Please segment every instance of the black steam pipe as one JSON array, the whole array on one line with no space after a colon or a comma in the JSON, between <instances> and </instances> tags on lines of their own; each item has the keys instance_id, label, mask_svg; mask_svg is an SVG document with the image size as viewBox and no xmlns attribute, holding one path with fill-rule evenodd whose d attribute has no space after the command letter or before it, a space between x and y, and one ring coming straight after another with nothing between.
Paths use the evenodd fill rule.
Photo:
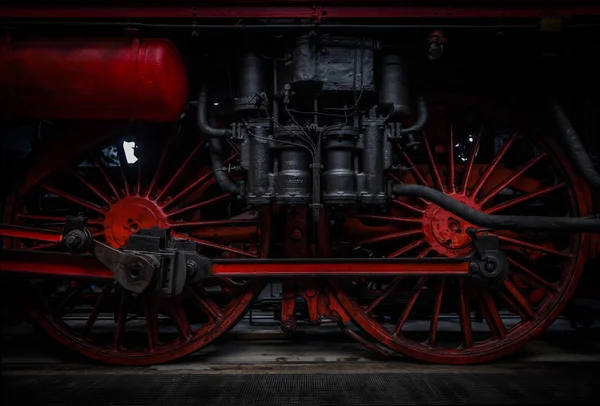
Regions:
<instances>
[{"instance_id":1,"label":"black steam pipe","mask_svg":"<svg viewBox=\"0 0 600 406\"><path fill-rule=\"evenodd\" d=\"M589 184L595 189L600 189L600 176L587 152L576 131L568 117L564 109L557 99L551 99L551 109L555 120L559 129L562 141L571 158L571 162L575 164L580 173Z\"/></svg>"},{"instance_id":2,"label":"black steam pipe","mask_svg":"<svg viewBox=\"0 0 600 406\"><path fill-rule=\"evenodd\" d=\"M218 138L209 138L210 154L211 162L216 180L222 190L236 196L241 194L241 187L229 178L226 172L226 168L221 157L222 155L222 140Z\"/></svg>"},{"instance_id":3,"label":"black steam pipe","mask_svg":"<svg viewBox=\"0 0 600 406\"><path fill-rule=\"evenodd\" d=\"M418 97L418 118L416 122L410 127L401 129L401 134L405 134L421 130L427 122L428 116L428 112L426 103L423 97Z\"/></svg>"},{"instance_id":4,"label":"black steam pipe","mask_svg":"<svg viewBox=\"0 0 600 406\"><path fill-rule=\"evenodd\" d=\"M471 223L477 226L484 228L511 230L565 231L580 232L600 232L600 218L596 217L580 218L558 217L525 216L503 215L493 215L482 213L455 199L435 189L426 186L416 185L397 184L392 187L392 191L394 195L403 196L411 196L420 197L430 201Z\"/></svg>"},{"instance_id":5,"label":"black steam pipe","mask_svg":"<svg viewBox=\"0 0 600 406\"><path fill-rule=\"evenodd\" d=\"M221 139L232 135L231 129L219 129L210 125L207 120L207 93L206 88L203 84L201 88L198 100L197 115L197 124L200 131L209 137L210 157L213 170L216 180L219 185L224 191L234 195L239 195L241 191L240 186L231 180L227 175L225 166L222 157L222 146Z\"/></svg>"},{"instance_id":6,"label":"black steam pipe","mask_svg":"<svg viewBox=\"0 0 600 406\"><path fill-rule=\"evenodd\" d=\"M228 128L224 129L220 129L212 127L208 122L207 118L208 114L208 101L206 86L202 85L199 96L198 100L197 113L197 125L201 132L209 137L214 138L219 138L228 137L232 135L232 131Z\"/></svg>"}]
</instances>

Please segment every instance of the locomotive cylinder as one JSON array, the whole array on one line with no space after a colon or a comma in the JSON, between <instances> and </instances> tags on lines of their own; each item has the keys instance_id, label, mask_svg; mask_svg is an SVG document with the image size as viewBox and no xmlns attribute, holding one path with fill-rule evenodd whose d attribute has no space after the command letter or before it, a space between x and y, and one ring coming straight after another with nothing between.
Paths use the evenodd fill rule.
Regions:
<instances>
[{"instance_id":1,"label":"locomotive cylinder","mask_svg":"<svg viewBox=\"0 0 600 406\"><path fill-rule=\"evenodd\" d=\"M185 64L181 55L172 43L165 39L95 38L66 38L14 39L6 38L0 51L0 108L2 115L11 118L52 119L142 120L157 122L179 121L188 103L188 81Z\"/></svg>"},{"instance_id":2,"label":"locomotive cylinder","mask_svg":"<svg viewBox=\"0 0 600 406\"><path fill-rule=\"evenodd\" d=\"M276 203L282 205L301 204L305 204L310 200L311 194L311 176L308 171L309 165L308 151L301 147L296 147L289 144L279 144L279 169L276 175ZM280 128L275 131L275 138L278 139L282 138L294 142L302 142L292 135L290 140L290 134L294 134L294 129L286 128ZM300 131L296 126L295 131Z\"/></svg>"},{"instance_id":3,"label":"locomotive cylinder","mask_svg":"<svg viewBox=\"0 0 600 406\"><path fill-rule=\"evenodd\" d=\"M356 178L356 172L354 168L354 152L356 149L357 130L353 127L346 127L346 128L331 130L322 135L327 138L325 144L326 156L325 171L322 176L323 182L323 194L324 202L330 204L344 204L356 202L357 195Z\"/></svg>"}]
</instances>

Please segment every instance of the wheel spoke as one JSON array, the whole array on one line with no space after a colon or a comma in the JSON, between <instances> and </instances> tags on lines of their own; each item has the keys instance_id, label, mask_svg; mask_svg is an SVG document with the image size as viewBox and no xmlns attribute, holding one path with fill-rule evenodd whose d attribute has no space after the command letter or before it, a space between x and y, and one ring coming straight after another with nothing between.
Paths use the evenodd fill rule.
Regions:
<instances>
[{"instance_id":1,"label":"wheel spoke","mask_svg":"<svg viewBox=\"0 0 600 406\"><path fill-rule=\"evenodd\" d=\"M393 240L422 233L423 230L418 229L412 230L393 233L386 234L381 236L378 236L363 240L356 243L355 242L355 246L359 246L376 243Z\"/></svg>"},{"instance_id":2,"label":"wheel spoke","mask_svg":"<svg viewBox=\"0 0 600 406\"><path fill-rule=\"evenodd\" d=\"M370 313L384 300L393 292L400 283L402 281L402 277L396 277L390 282L378 297L365 308L365 313Z\"/></svg>"},{"instance_id":3,"label":"wheel spoke","mask_svg":"<svg viewBox=\"0 0 600 406\"><path fill-rule=\"evenodd\" d=\"M193 190L198 188L209 180L213 176L214 172L211 170L201 177L186 187L178 194L162 204L160 207L164 209L170 206L179 201ZM228 164L232 161L238 156L236 152L224 161L224 164Z\"/></svg>"},{"instance_id":4,"label":"wheel spoke","mask_svg":"<svg viewBox=\"0 0 600 406\"><path fill-rule=\"evenodd\" d=\"M98 160L96 160L96 167L98 168L109 187L112 191L116 199L120 199L121 195L116 188L116 187L106 172L104 168L104 165Z\"/></svg>"},{"instance_id":5,"label":"wheel spoke","mask_svg":"<svg viewBox=\"0 0 600 406\"><path fill-rule=\"evenodd\" d=\"M114 341L113 342L113 348L118 349L121 347L122 337L124 333L127 316L127 310L129 298L130 293L126 291L122 291L121 295L121 299L118 311L117 318L117 322Z\"/></svg>"},{"instance_id":6,"label":"wheel spoke","mask_svg":"<svg viewBox=\"0 0 600 406\"><path fill-rule=\"evenodd\" d=\"M168 225L172 228L203 227L227 226L246 225L254 225L258 224L258 221L250 219L230 219L226 220L217 220L197 221L181 222L171 223Z\"/></svg>"},{"instance_id":7,"label":"wheel spoke","mask_svg":"<svg viewBox=\"0 0 600 406\"><path fill-rule=\"evenodd\" d=\"M408 209L414 211L418 213L423 213L426 211L414 206L409 204L405 202L400 200L395 199L391 201L393 202L392 203L397 205Z\"/></svg>"},{"instance_id":8,"label":"wheel spoke","mask_svg":"<svg viewBox=\"0 0 600 406\"><path fill-rule=\"evenodd\" d=\"M509 243L527 248L541 252L562 257L570 258L574 256L570 253L566 253L558 251L539 245L526 242L518 239L507 237L501 235L495 234L490 233L490 235L494 235L500 240Z\"/></svg>"},{"instance_id":9,"label":"wheel spoke","mask_svg":"<svg viewBox=\"0 0 600 406\"><path fill-rule=\"evenodd\" d=\"M444 186L442 182L441 177L434 159L433 153L430 146L426 135L423 132L423 140L425 148L426 149L429 161L432 171L432 177L434 178L434 182L438 185L440 191L445 192Z\"/></svg>"},{"instance_id":10,"label":"wheel spoke","mask_svg":"<svg viewBox=\"0 0 600 406\"><path fill-rule=\"evenodd\" d=\"M122 146L118 150L118 154L117 154L119 165L119 167L126 195L130 195L132 194L127 179L125 171L125 165L127 165L127 163L126 159L124 155L124 147Z\"/></svg>"},{"instance_id":11,"label":"wheel spoke","mask_svg":"<svg viewBox=\"0 0 600 406\"><path fill-rule=\"evenodd\" d=\"M394 217L390 216L368 215L356 214L354 215L349 215L348 217L352 218L372 220L386 221L390 222L407 223L422 224L422 219L416 218L412 218Z\"/></svg>"},{"instance_id":12,"label":"wheel spoke","mask_svg":"<svg viewBox=\"0 0 600 406\"><path fill-rule=\"evenodd\" d=\"M495 339L500 339L505 338L506 330L498 311L494 299L489 291L481 291L479 295L479 302L480 308L485 319L492 334Z\"/></svg>"},{"instance_id":13,"label":"wheel spoke","mask_svg":"<svg viewBox=\"0 0 600 406\"><path fill-rule=\"evenodd\" d=\"M137 177L136 192L137 196L141 196L142 178L143 163L144 159L140 153L140 156L137 161L138 166ZM136 149L140 150L140 146L136 143Z\"/></svg>"},{"instance_id":14,"label":"wheel spoke","mask_svg":"<svg viewBox=\"0 0 600 406\"><path fill-rule=\"evenodd\" d=\"M421 291L428 279L428 277L424 276L420 277L413 289L413 293L411 297L405 307L399 321L396 325L394 332L394 335L398 336L402 334L402 329L410 314L421 292Z\"/></svg>"},{"instance_id":15,"label":"wheel spoke","mask_svg":"<svg viewBox=\"0 0 600 406\"><path fill-rule=\"evenodd\" d=\"M407 153L398 145L399 149L400 148L402 155L404 159L408 164L410 169L417 180L422 184L426 186L428 186L428 184L418 169L418 168L413 162Z\"/></svg>"},{"instance_id":16,"label":"wheel spoke","mask_svg":"<svg viewBox=\"0 0 600 406\"><path fill-rule=\"evenodd\" d=\"M487 212L485 213L491 214L505 209L538 197L564 187L566 186L566 182L561 183L547 187L536 192L528 193L516 198L499 204L483 211Z\"/></svg>"},{"instance_id":17,"label":"wheel spoke","mask_svg":"<svg viewBox=\"0 0 600 406\"><path fill-rule=\"evenodd\" d=\"M96 205L86 200L80 198L58 189L52 186L46 185L41 186L50 192L55 194L65 199L96 212L101 214L105 216L108 212L106 209Z\"/></svg>"},{"instance_id":18,"label":"wheel spoke","mask_svg":"<svg viewBox=\"0 0 600 406\"><path fill-rule=\"evenodd\" d=\"M496 168L503 157L515 139L516 139L517 133L515 132L510 136L506 142L498 152L492 161L487 167L483 174L479 178L476 183L470 195L474 199L476 199L481 189L491 174Z\"/></svg>"},{"instance_id":19,"label":"wheel spoke","mask_svg":"<svg viewBox=\"0 0 600 406\"><path fill-rule=\"evenodd\" d=\"M173 176L169 179L168 183L164 186L155 199L156 202L164 198L165 196L182 173L186 168L200 148L204 146L204 142L197 143L197 145L188 156L184 162L180 166Z\"/></svg>"},{"instance_id":20,"label":"wheel spoke","mask_svg":"<svg viewBox=\"0 0 600 406\"><path fill-rule=\"evenodd\" d=\"M547 281L536 274L521 264L509 257L507 257L508 262L514 267L513 270L516 273L529 283L536 287L545 291L549 293L554 293L558 292L558 288L553 284ZM518 269L517 272L514 268Z\"/></svg>"},{"instance_id":21,"label":"wheel spoke","mask_svg":"<svg viewBox=\"0 0 600 406\"><path fill-rule=\"evenodd\" d=\"M429 340L429 345L435 345L438 323L441 307L444 289L445 289L445 277L443 276L439 278L435 295L432 318L430 323Z\"/></svg>"},{"instance_id":22,"label":"wheel spoke","mask_svg":"<svg viewBox=\"0 0 600 406\"><path fill-rule=\"evenodd\" d=\"M187 186L179 193L167 201L160 206L164 209L172 205L180 200L193 190L196 189L206 182L214 173L210 171Z\"/></svg>"},{"instance_id":23,"label":"wheel spoke","mask_svg":"<svg viewBox=\"0 0 600 406\"><path fill-rule=\"evenodd\" d=\"M82 282L78 282L77 284L68 295L66 299L57 307L54 313L54 317L58 319L62 317L70 306L73 305L77 297L81 292L85 286Z\"/></svg>"},{"instance_id":24,"label":"wheel spoke","mask_svg":"<svg viewBox=\"0 0 600 406\"><path fill-rule=\"evenodd\" d=\"M219 320L222 316L222 312L211 299L207 297L203 290L204 290L201 286L199 289L195 289L188 285L187 289L192 295L195 300L208 317L215 322Z\"/></svg>"},{"instance_id":25,"label":"wheel spoke","mask_svg":"<svg viewBox=\"0 0 600 406\"><path fill-rule=\"evenodd\" d=\"M483 130L483 126L476 136L475 141L471 148L466 168L463 174L461 193L466 196L470 177L474 163L476 155L478 151Z\"/></svg>"},{"instance_id":26,"label":"wheel spoke","mask_svg":"<svg viewBox=\"0 0 600 406\"><path fill-rule=\"evenodd\" d=\"M458 282L459 290L459 314L463 339L463 345L465 348L469 348L473 346L472 328L471 323L469 296L465 285L464 279L460 278Z\"/></svg>"},{"instance_id":27,"label":"wheel spoke","mask_svg":"<svg viewBox=\"0 0 600 406\"><path fill-rule=\"evenodd\" d=\"M420 239L416 241L403 247L392 253L387 256L389 258L395 258L400 256L425 243L425 239Z\"/></svg>"},{"instance_id":28,"label":"wheel spoke","mask_svg":"<svg viewBox=\"0 0 600 406\"><path fill-rule=\"evenodd\" d=\"M173 137L168 137L166 144L163 149L157 168L154 174L146 194L147 197L152 197L153 194L156 188L157 183L161 176L164 170L166 160L170 155L173 143L179 133L181 129L181 125L178 126L177 134Z\"/></svg>"},{"instance_id":29,"label":"wheel spoke","mask_svg":"<svg viewBox=\"0 0 600 406\"><path fill-rule=\"evenodd\" d=\"M101 191L85 179L78 171L71 169L70 168L70 173L82 183L95 194L101 199L110 207L111 203L108 197Z\"/></svg>"},{"instance_id":30,"label":"wheel spoke","mask_svg":"<svg viewBox=\"0 0 600 406\"><path fill-rule=\"evenodd\" d=\"M171 212L167 214L167 217L172 217L192 210L196 210L213 205L214 204L222 202L230 199L232 195L228 194L224 194L192 205L187 206Z\"/></svg>"},{"instance_id":31,"label":"wheel spoke","mask_svg":"<svg viewBox=\"0 0 600 406\"><path fill-rule=\"evenodd\" d=\"M503 282L503 292L505 297L509 303L514 309L518 311L522 318L529 320L534 319L535 315L530 303L519 291L517 287L508 279Z\"/></svg>"},{"instance_id":32,"label":"wheel spoke","mask_svg":"<svg viewBox=\"0 0 600 406\"><path fill-rule=\"evenodd\" d=\"M454 137L453 128L451 125L450 130L450 138L448 158L448 189L450 193L455 193L455 175L454 152Z\"/></svg>"},{"instance_id":33,"label":"wheel spoke","mask_svg":"<svg viewBox=\"0 0 600 406\"><path fill-rule=\"evenodd\" d=\"M113 287L113 282L109 280L105 285L103 289L99 295L95 304L87 320L82 333L82 337L87 337L89 334L101 310L102 306L107 298Z\"/></svg>"},{"instance_id":34,"label":"wheel spoke","mask_svg":"<svg viewBox=\"0 0 600 406\"><path fill-rule=\"evenodd\" d=\"M486 204L490 199L494 197L508 186L515 180L520 177L536 163L548 154L543 152L531 160L517 172L510 176L502 182L491 191L483 198L479 202L482 206Z\"/></svg>"},{"instance_id":35,"label":"wheel spoke","mask_svg":"<svg viewBox=\"0 0 600 406\"><path fill-rule=\"evenodd\" d=\"M176 303L169 302L169 304L167 307L172 320L180 336L181 340L186 341L189 339L192 332L191 326L181 303L174 304Z\"/></svg>"},{"instance_id":36,"label":"wheel spoke","mask_svg":"<svg viewBox=\"0 0 600 406\"><path fill-rule=\"evenodd\" d=\"M252 258L256 258L258 256L252 253L231 247L195 238L188 235L182 234L176 232L172 232L172 236L176 238L186 239L191 240L202 246L219 249L220 250L229 252L243 256Z\"/></svg>"},{"instance_id":37,"label":"wheel spoke","mask_svg":"<svg viewBox=\"0 0 600 406\"><path fill-rule=\"evenodd\" d=\"M421 251L417 256L417 258L423 258L427 256L433 249L431 247L427 247Z\"/></svg>"},{"instance_id":38,"label":"wheel spoke","mask_svg":"<svg viewBox=\"0 0 600 406\"><path fill-rule=\"evenodd\" d=\"M222 277L218 278L217 282L221 287L230 291L234 294L238 294L242 292L246 285L246 283L239 283L228 277Z\"/></svg>"},{"instance_id":39,"label":"wheel spoke","mask_svg":"<svg viewBox=\"0 0 600 406\"><path fill-rule=\"evenodd\" d=\"M155 303L153 299L150 295L146 295L144 301L144 307L146 323L146 331L148 339L148 344L150 351L154 350L159 343L158 332L158 314L157 309Z\"/></svg>"}]
</instances>

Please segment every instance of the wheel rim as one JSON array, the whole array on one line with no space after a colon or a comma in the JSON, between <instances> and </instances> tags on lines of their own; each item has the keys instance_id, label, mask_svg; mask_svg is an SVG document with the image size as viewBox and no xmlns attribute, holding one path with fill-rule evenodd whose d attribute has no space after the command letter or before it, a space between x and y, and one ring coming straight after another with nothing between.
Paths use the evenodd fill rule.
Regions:
<instances>
[{"instance_id":1,"label":"wheel rim","mask_svg":"<svg viewBox=\"0 0 600 406\"><path fill-rule=\"evenodd\" d=\"M560 313L571 296L582 272L586 254L585 235L555 236L525 233L495 232L510 261L510 278L500 287L487 288L464 277L441 277L335 279L331 282L343 306L361 328L385 345L398 352L427 361L458 364L488 361L514 350L545 329ZM489 213L585 216L589 196L563 154L550 143L535 136L522 137L516 133L507 137L501 146L490 147L485 131L464 132L471 124L452 125L451 119L465 104L456 103L452 108L444 108L431 118L420 155L398 152L405 170L390 173L390 178L395 182L424 184L438 189L475 209ZM395 200L388 216L357 215L345 220L334 240L334 250L343 255L364 251L370 256L404 257L465 256L472 251L466 229L473 225L421 198L399 198ZM428 328L419 328L416 318L428 318ZM538 179L544 171L550 170L554 180ZM482 166L476 159L485 159L487 151L496 149ZM532 153L525 160L523 150L528 150ZM466 142L469 151L461 150ZM478 110L476 106L466 106L474 111Z\"/></svg>"},{"instance_id":2,"label":"wheel rim","mask_svg":"<svg viewBox=\"0 0 600 406\"><path fill-rule=\"evenodd\" d=\"M94 237L116 248L124 246L131 235L143 228L169 228L173 236L195 240L202 254L211 257L265 257L268 252L270 233L270 214L247 210L220 190L209 168L205 143L172 134L146 143L146 138L139 137L136 152L142 157L134 163L128 163L122 138L103 139L90 150L83 142L78 158L62 165L59 171L47 174L39 183L22 185L19 194L12 196L14 210L6 214L4 218L16 224L42 228L62 228L66 215L84 212L89 219L88 226ZM260 291L262 283L256 279L217 278L187 285L182 294L174 298L165 298L148 291L137 297L118 287L115 281L74 280L29 280L24 289L30 314L55 340L93 359L117 364L138 365L167 362L188 354L207 345L236 324ZM61 250L56 245L14 240L14 248L38 250ZM226 162L235 162L239 155L233 149ZM154 168L146 162L158 162Z\"/></svg>"}]
</instances>

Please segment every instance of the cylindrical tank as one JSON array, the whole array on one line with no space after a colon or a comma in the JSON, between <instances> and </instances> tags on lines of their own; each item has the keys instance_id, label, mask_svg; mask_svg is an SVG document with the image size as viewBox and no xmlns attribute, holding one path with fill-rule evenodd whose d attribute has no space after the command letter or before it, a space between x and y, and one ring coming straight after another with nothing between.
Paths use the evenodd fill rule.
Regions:
<instances>
[{"instance_id":1,"label":"cylindrical tank","mask_svg":"<svg viewBox=\"0 0 600 406\"><path fill-rule=\"evenodd\" d=\"M408 82L406 72L406 67L401 55L389 54L383 56L381 65L380 78L381 85L379 91L379 107L383 110L385 114L390 114L393 119L409 113L410 109L408 103Z\"/></svg>"},{"instance_id":2,"label":"cylindrical tank","mask_svg":"<svg viewBox=\"0 0 600 406\"><path fill-rule=\"evenodd\" d=\"M111 38L84 39L80 38L13 39L6 37L0 50L0 116L11 118L98 120L137 120L164 122L179 120L188 102L188 82L186 69L182 56L171 42L165 39Z\"/></svg>"}]
</instances>

